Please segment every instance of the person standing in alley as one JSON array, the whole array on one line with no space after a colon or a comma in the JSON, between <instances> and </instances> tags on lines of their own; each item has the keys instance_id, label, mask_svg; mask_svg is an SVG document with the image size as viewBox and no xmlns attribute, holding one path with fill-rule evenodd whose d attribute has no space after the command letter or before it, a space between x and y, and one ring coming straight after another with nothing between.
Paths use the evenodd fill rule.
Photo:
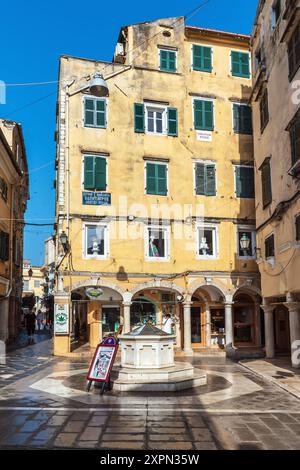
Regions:
<instances>
[{"instance_id":1,"label":"person standing in alley","mask_svg":"<svg viewBox=\"0 0 300 470\"><path fill-rule=\"evenodd\" d=\"M38 310L36 317L37 325L37 329L39 333L43 328L44 326L44 315L42 311L40 310Z\"/></svg>"},{"instance_id":2,"label":"person standing in alley","mask_svg":"<svg viewBox=\"0 0 300 470\"><path fill-rule=\"evenodd\" d=\"M36 318L35 309L32 309L32 311L27 313L25 317L25 324L27 331L28 336L28 340L29 344L32 344L34 341L34 335L36 322Z\"/></svg>"}]
</instances>

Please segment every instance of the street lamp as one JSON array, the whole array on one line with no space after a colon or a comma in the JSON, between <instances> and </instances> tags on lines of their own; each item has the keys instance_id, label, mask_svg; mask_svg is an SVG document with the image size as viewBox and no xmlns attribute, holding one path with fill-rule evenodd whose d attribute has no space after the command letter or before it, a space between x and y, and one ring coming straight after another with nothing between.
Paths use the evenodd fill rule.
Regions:
<instances>
[{"instance_id":1,"label":"street lamp","mask_svg":"<svg viewBox=\"0 0 300 470\"><path fill-rule=\"evenodd\" d=\"M240 241L240 246L243 252L244 256L247 256L249 251L250 243L250 238L244 233L241 238Z\"/></svg>"},{"instance_id":2,"label":"street lamp","mask_svg":"<svg viewBox=\"0 0 300 470\"><path fill-rule=\"evenodd\" d=\"M104 97L108 96L109 93L107 84L103 77L100 73L95 73L90 83L89 89L91 94L98 97Z\"/></svg>"},{"instance_id":3,"label":"street lamp","mask_svg":"<svg viewBox=\"0 0 300 470\"><path fill-rule=\"evenodd\" d=\"M28 276L31 278L33 276L33 272L31 268L28 270Z\"/></svg>"},{"instance_id":4,"label":"street lamp","mask_svg":"<svg viewBox=\"0 0 300 470\"><path fill-rule=\"evenodd\" d=\"M65 253L68 251L69 247L69 243L67 234L63 231L60 236L60 242L64 249Z\"/></svg>"}]
</instances>

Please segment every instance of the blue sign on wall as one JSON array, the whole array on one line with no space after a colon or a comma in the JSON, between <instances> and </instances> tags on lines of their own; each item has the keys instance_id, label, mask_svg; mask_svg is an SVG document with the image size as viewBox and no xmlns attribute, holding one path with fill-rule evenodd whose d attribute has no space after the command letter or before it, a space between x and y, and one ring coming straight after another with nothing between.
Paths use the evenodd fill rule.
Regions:
<instances>
[{"instance_id":1,"label":"blue sign on wall","mask_svg":"<svg viewBox=\"0 0 300 470\"><path fill-rule=\"evenodd\" d=\"M111 194L109 193L89 192L83 192L82 195L82 201L83 205L104 205L106 206L111 205Z\"/></svg>"}]
</instances>

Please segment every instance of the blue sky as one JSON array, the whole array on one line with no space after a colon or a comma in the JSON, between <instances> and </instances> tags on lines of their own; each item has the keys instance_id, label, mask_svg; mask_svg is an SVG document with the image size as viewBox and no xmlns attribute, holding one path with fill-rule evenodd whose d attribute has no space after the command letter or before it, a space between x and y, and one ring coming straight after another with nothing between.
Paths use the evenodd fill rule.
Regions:
<instances>
[{"instance_id":1,"label":"blue sky","mask_svg":"<svg viewBox=\"0 0 300 470\"><path fill-rule=\"evenodd\" d=\"M201 4L202 0L152 0L148 3L139 1L87 2L56 0L42 2L38 0L16 0L12 3L4 1L1 7L1 17L7 19L1 23L1 47L0 79L9 84L51 81L57 80L59 55L66 54L101 60L111 60L120 26L166 17L185 15ZM53 223L55 191L53 186L54 176L55 145L54 140L56 92L56 83L42 86L7 86L6 105L0 104L0 117L14 120L22 124L25 138L30 175L30 199L25 221L33 223ZM236 32L250 34L258 0L210 0L208 4L187 20L187 24ZM25 226L25 257L37 265L42 264L44 259L44 247L43 242L54 230L50 227L37 227Z\"/></svg>"}]
</instances>

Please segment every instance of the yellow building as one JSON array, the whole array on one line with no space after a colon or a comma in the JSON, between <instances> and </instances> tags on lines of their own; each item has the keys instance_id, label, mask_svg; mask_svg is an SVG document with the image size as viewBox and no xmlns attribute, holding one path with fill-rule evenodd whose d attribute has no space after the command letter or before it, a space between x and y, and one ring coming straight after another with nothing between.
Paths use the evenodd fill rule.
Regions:
<instances>
[{"instance_id":1,"label":"yellow building","mask_svg":"<svg viewBox=\"0 0 300 470\"><path fill-rule=\"evenodd\" d=\"M28 173L26 155L21 125L14 122L0 119L0 340L5 342L14 338L19 330L21 319L22 283L23 243L24 217L28 196Z\"/></svg>"},{"instance_id":2,"label":"yellow building","mask_svg":"<svg viewBox=\"0 0 300 470\"><path fill-rule=\"evenodd\" d=\"M170 312L176 325L177 347L189 355L196 349L208 348L227 349L228 354L254 354L261 350L260 280L255 258L255 218L251 110L247 105L251 92L250 37L242 35L187 26L180 16L121 28L113 61L109 62L64 56L60 60L57 110L56 249L57 280L55 298L55 354L66 354L84 340L95 346L103 336L123 324L123 332L148 319L161 326L163 314ZM95 97L92 78L100 72L107 81L109 96Z\"/></svg>"},{"instance_id":3,"label":"yellow building","mask_svg":"<svg viewBox=\"0 0 300 470\"><path fill-rule=\"evenodd\" d=\"M298 276L300 269L300 186L299 182L300 154L300 1L274 1L268 0L259 2L252 40L253 58L253 85L252 104L253 108L256 191L258 260L261 277L264 302L267 357L273 357L277 353L292 352L292 361L294 366L299 366L299 356L293 354L299 347L300 333L300 284Z\"/></svg>"},{"instance_id":4,"label":"yellow building","mask_svg":"<svg viewBox=\"0 0 300 470\"><path fill-rule=\"evenodd\" d=\"M23 307L25 307L29 304L33 304L37 310L42 307L42 302L45 293L44 290L45 276L44 278L43 268L39 266L32 266L30 262L24 260L23 267Z\"/></svg>"}]
</instances>

